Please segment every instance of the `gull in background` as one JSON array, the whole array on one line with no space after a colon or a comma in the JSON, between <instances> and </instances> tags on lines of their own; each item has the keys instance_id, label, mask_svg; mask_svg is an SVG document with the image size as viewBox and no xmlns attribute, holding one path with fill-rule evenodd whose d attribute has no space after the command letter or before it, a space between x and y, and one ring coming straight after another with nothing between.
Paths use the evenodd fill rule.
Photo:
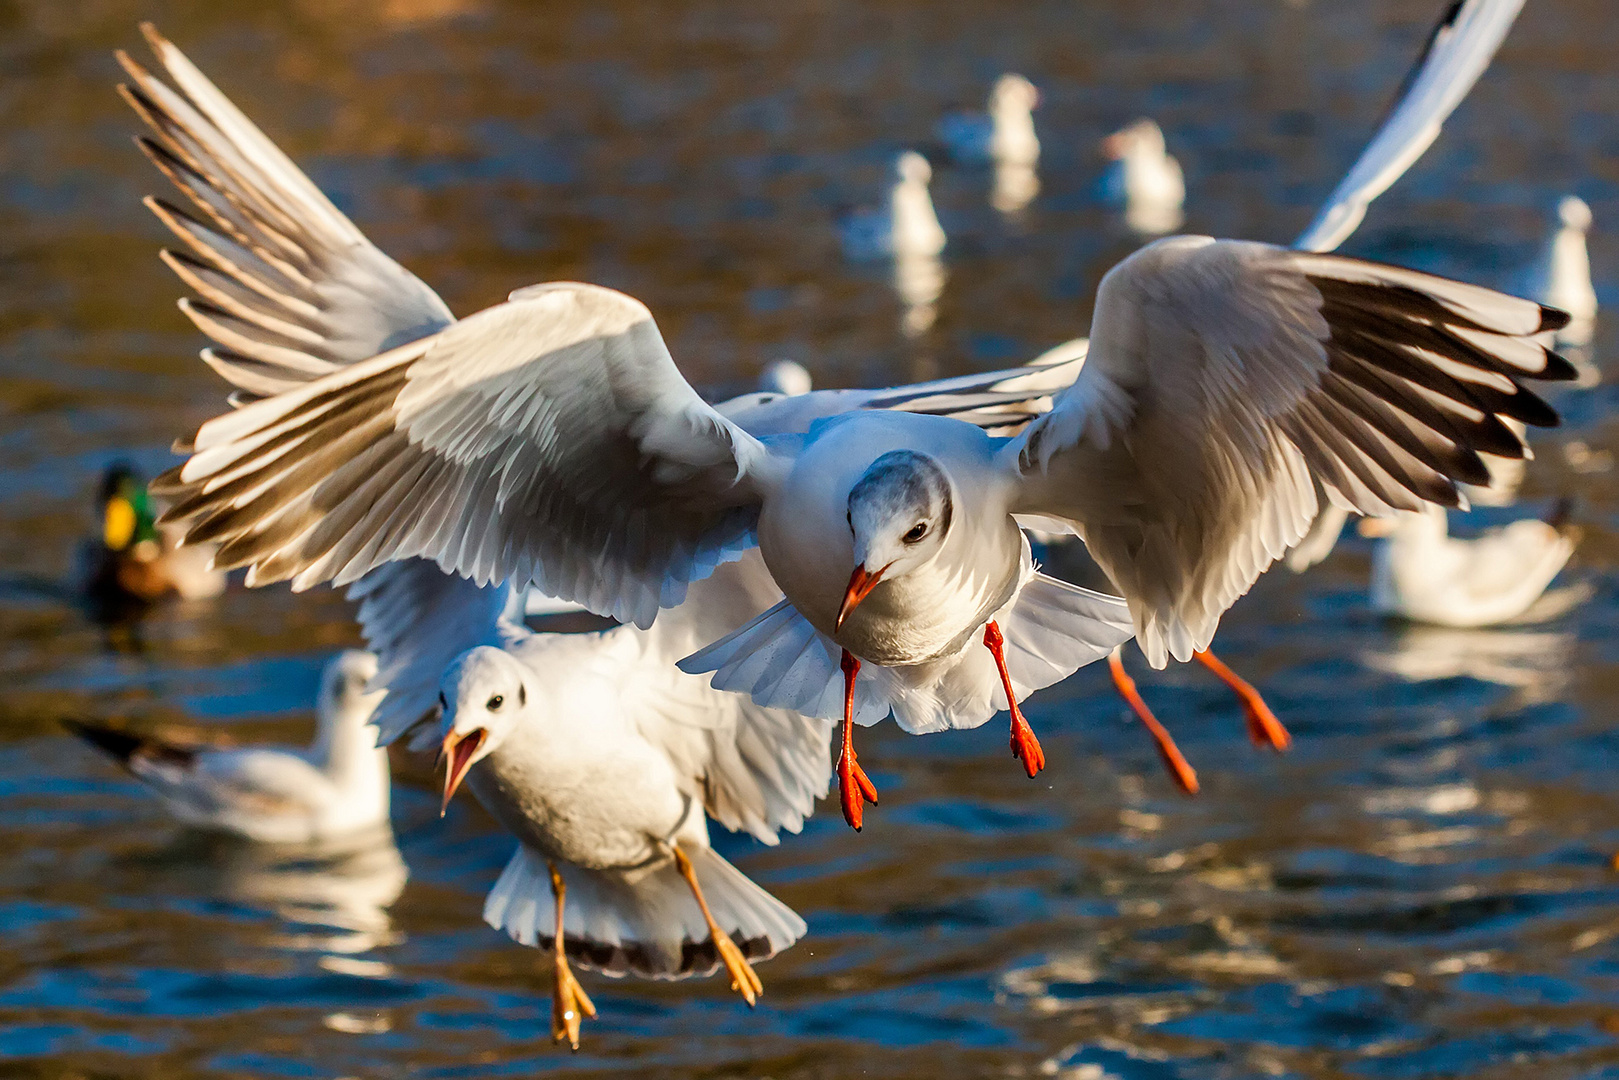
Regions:
<instances>
[{"instance_id":1,"label":"gull in background","mask_svg":"<svg viewBox=\"0 0 1619 1080\"><path fill-rule=\"evenodd\" d=\"M318 701L316 738L307 750L267 748L194 748L82 721L63 721L71 731L115 759L156 794L167 810L186 825L262 843L310 845L359 834L385 834L389 820L389 770L386 752L378 747L372 715L382 695L366 688L378 668L373 654L350 649L334 658L323 671Z\"/></svg>"},{"instance_id":2,"label":"gull in background","mask_svg":"<svg viewBox=\"0 0 1619 1080\"><path fill-rule=\"evenodd\" d=\"M1538 260L1530 269L1522 286L1524 294L1548 305L1569 312L1570 323L1556 334L1557 344L1577 348L1588 346L1593 336L1598 302L1592 281L1587 236L1592 223L1592 213L1588 204L1577 196L1569 195L1560 200L1557 210L1557 222Z\"/></svg>"},{"instance_id":3,"label":"gull in background","mask_svg":"<svg viewBox=\"0 0 1619 1080\"><path fill-rule=\"evenodd\" d=\"M1443 508L1435 506L1420 512L1363 522L1362 532L1381 538L1374 549L1371 602L1378 613L1439 626L1466 628L1501 625L1522 619L1541 598L1572 555L1580 533L1562 521L1561 511L1553 521L1526 519L1489 529L1473 539L1459 539L1448 536L1448 518Z\"/></svg>"},{"instance_id":4,"label":"gull in background","mask_svg":"<svg viewBox=\"0 0 1619 1080\"><path fill-rule=\"evenodd\" d=\"M942 117L935 132L954 160L967 164L994 164L994 180L990 201L993 209L1011 216L1023 210L1040 191L1036 167L1040 154L1040 143L1035 131L1032 112L1040 102L1040 92L1028 79L1013 73L1001 75L991 92L986 113L960 112Z\"/></svg>"},{"instance_id":5,"label":"gull in background","mask_svg":"<svg viewBox=\"0 0 1619 1080\"><path fill-rule=\"evenodd\" d=\"M853 755L852 727L892 715L910 733L974 726L1007 709L1012 750L1032 777L1045 757L1017 702L1134 636L1154 667L1207 648L1223 612L1315 519L1317 479L1332 500L1372 515L1458 502L1456 482L1484 482L1478 452L1522 453L1503 416L1535 422L1553 412L1523 384L1573 373L1534 337L1565 322L1561 314L1488 289L1351 258L1243 241L1172 236L1131 255L1102 280L1085 364L1046 412L1009 440L951 416L859 409L785 433L709 407L681 377L645 305L607 288L560 282L520 289L505 303L237 409L204 425L163 485L191 539L219 541L221 564L250 566L249 582L350 583L384 562L421 555L480 583L517 579L645 628L716 566L757 546L785 599L681 664L760 704L841 721L840 798L851 825L875 793ZM1513 20L1518 0L1473 0L1453 7L1409 90L1357 166L1308 234L1312 243L1335 244L1436 132ZM1078 532L1124 599L1075 588L1036 572L1019 519L1057 519ZM164 53L169 72L240 136L239 115L180 58ZM313 234L292 246L306 262L328 257ZM300 178L296 205L307 211L319 195ZM282 170L286 159L255 143L257 159Z\"/></svg>"},{"instance_id":6,"label":"gull in background","mask_svg":"<svg viewBox=\"0 0 1619 1080\"><path fill-rule=\"evenodd\" d=\"M933 206L928 186L932 175L931 165L916 151L904 151L895 162L895 181L890 189L887 207L854 212L839 225L845 256L856 262L892 259L893 285L903 307L901 330L908 337L917 337L929 330L937 318L937 304L947 278L940 256L947 239Z\"/></svg>"},{"instance_id":7,"label":"gull in background","mask_svg":"<svg viewBox=\"0 0 1619 1080\"><path fill-rule=\"evenodd\" d=\"M1102 143L1103 154L1114 163L1104 181L1104 192L1109 201L1123 207L1126 224L1137 233L1148 236L1162 235L1177 229L1184 221L1185 182L1180 164L1167 150L1163 131L1154 120L1142 118L1109 136Z\"/></svg>"}]
</instances>

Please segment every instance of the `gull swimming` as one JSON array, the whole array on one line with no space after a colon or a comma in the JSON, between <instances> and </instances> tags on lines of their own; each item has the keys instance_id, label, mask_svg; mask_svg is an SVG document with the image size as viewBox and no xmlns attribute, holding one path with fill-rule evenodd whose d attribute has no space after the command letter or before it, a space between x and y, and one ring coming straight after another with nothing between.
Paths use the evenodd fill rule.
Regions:
<instances>
[{"instance_id":1,"label":"gull swimming","mask_svg":"<svg viewBox=\"0 0 1619 1080\"><path fill-rule=\"evenodd\" d=\"M1180 164L1167 150L1163 131L1154 120L1142 118L1107 137L1102 144L1103 154L1115 163L1105 182L1105 190L1110 201L1123 206L1126 223L1136 232L1148 236L1165 234L1177 229L1184 221L1185 182Z\"/></svg>"},{"instance_id":2,"label":"gull swimming","mask_svg":"<svg viewBox=\"0 0 1619 1080\"><path fill-rule=\"evenodd\" d=\"M119 762L154 792L176 819L191 827L230 834L258 843L307 845L387 829L389 818L389 767L385 750L379 749L371 715L383 696L366 688L377 669L376 658L367 652L348 649L326 665L320 682L315 740L307 750L267 748L194 748L83 721L67 721L69 729Z\"/></svg>"},{"instance_id":3,"label":"gull swimming","mask_svg":"<svg viewBox=\"0 0 1619 1080\"><path fill-rule=\"evenodd\" d=\"M908 149L897 157L894 164L894 179L888 193L887 205L882 208L857 211L840 224L840 233L846 257L853 261L867 261L910 256L937 256L946 246L946 236L935 211L929 190L933 170L924 156Z\"/></svg>"},{"instance_id":4,"label":"gull swimming","mask_svg":"<svg viewBox=\"0 0 1619 1080\"><path fill-rule=\"evenodd\" d=\"M1570 323L1557 333L1557 344L1574 347L1590 345L1598 309L1598 301L1592 281L1587 236L1592 223L1592 213L1588 204L1578 196L1567 195L1558 203L1557 222L1536 263L1531 267L1523 284L1524 293L1545 304L1569 312Z\"/></svg>"},{"instance_id":5,"label":"gull swimming","mask_svg":"<svg viewBox=\"0 0 1619 1080\"><path fill-rule=\"evenodd\" d=\"M1374 549L1371 602L1378 613L1434 625L1463 628L1495 626L1520 619L1538 602L1573 554L1578 532L1560 523L1527 518L1483 531L1479 536L1468 539L1449 537L1447 515L1442 507L1432 506L1421 511L1363 523L1363 531L1381 538Z\"/></svg>"},{"instance_id":6,"label":"gull swimming","mask_svg":"<svg viewBox=\"0 0 1619 1080\"><path fill-rule=\"evenodd\" d=\"M1006 73L998 78L990 94L986 112L958 112L942 117L936 128L936 134L955 160L967 164L1002 163L1032 166L1039 160L1040 143L1035 131L1032 112L1040 103L1040 92L1026 77L1015 73Z\"/></svg>"},{"instance_id":7,"label":"gull swimming","mask_svg":"<svg viewBox=\"0 0 1619 1080\"><path fill-rule=\"evenodd\" d=\"M645 305L611 289L568 282L529 286L501 304L208 421L163 484L190 539L220 542L219 564L250 566L249 584L351 582L385 562L419 555L479 583L517 579L644 628L720 564L758 547L785 600L681 663L760 704L843 721L838 773L844 813L853 825L874 792L854 756L851 729L891 714L911 733L975 726L1008 709L1013 751L1032 777L1045 759L1016 702L1135 636L1154 667L1205 649L1225 609L1308 528L1317 511L1316 479L1331 500L1371 515L1457 502L1456 481L1482 482L1481 449L1509 457L1523 446L1501 417L1540 422L1555 414L1523 383L1569 376L1571 368L1534 339L1566 318L1531 301L1397 267L1260 243L1191 236L1162 239L1124 260L1102 280L1085 363L1046 413L1009 440L947 415L862 410L821 417L805 430L775 433L709 407L681 377ZM1408 165L1412 141L1431 143L1438 118L1411 113L1460 99L1432 92L1431 82L1493 33L1473 78L1516 12L1516 0L1479 0L1455 8L1448 32L1370 149ZM1037 573L1018 518L1057 520L1078 532L1125 598L1105 597ZM1354 227L1371 187L1392 182L1386 161L1322 212L1312 235ZM178 56L164 56L172 75L239 137L239 114ZM255 168L290 169L278 152L254 142ZM302 205L316 196L311 186L283 196Z\"/></svg>"}]
</instances>

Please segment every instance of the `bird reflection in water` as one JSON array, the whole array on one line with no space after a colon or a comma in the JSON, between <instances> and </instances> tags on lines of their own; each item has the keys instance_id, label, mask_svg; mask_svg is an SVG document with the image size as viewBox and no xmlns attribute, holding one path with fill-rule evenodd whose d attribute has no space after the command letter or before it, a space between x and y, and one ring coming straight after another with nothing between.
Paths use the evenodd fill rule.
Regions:
<instances>
[{"instance_id":1,"label":"bird reflection in water","mask_svg":"<svg viewBox=\"0 0 1619 1080\"><path fill-rule=\"evenodd\" d=\"M352 957L402 941L388 910L403 892L409 871L387 826L375 830L309 845L260 845L217 834L188 830L150 857L173 882L175 888L270 914L284 923L265 942L274 948Z\"/></svg>"},{"instance_id":2,"label":"bird reflection in water","mask_svg":"<svg viewBox=\"0 0 1619 1080\"><path fill-rule=\"evenodd\" d=\"M1465 678L1511 688L1523 705L1555 700L1568 683L1576 637L1572 632L1526 627L1504 627L1475 629L1412 625L1397 630L1382 642L1363 651L1361 659L1367 667L1413 683ZM1577 585L1550 593L1542 600L1557 599L1572 606L1583 598L1584 591Z\"/></svg>"}]
</instances>

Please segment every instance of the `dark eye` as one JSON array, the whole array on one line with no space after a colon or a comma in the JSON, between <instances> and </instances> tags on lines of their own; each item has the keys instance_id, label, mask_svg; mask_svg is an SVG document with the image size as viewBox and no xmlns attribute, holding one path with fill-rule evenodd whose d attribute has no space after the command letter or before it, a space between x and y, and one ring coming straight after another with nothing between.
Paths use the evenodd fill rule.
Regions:
<instances>
[{"instance_id":1,"label":"dark eye","mask_svg":"<svg viewBox=\"0 0 1619 1080\"><path fill-rule=\"evenodd\" d=\"M526 689L524 685L520 684L519 689L519 694L518 699L520 707L526 706Z\"/></svg>"},{"instance_id":2,"label":"dark eye","mask_svg":"<svg viewBox=\"0 0 1619 1080\"><path fill-rule=\"evenodd\" d=\"M910 529L903 537L903 541L908 544L913 544L919 542L927 533L928 527L926 522L919 522Z\"/></svg>"},{"instance_id":3,"label":"dark eye","mask_svg":"<svg viewBox=\"0 0 1619 1080\"><path fill-rule=\"evenodd\" d=\"M504 702L503 695L497 694L490 697L486 704L487 709L491 711L496 711L500 709Z\"/></svg>"}]
</instances>

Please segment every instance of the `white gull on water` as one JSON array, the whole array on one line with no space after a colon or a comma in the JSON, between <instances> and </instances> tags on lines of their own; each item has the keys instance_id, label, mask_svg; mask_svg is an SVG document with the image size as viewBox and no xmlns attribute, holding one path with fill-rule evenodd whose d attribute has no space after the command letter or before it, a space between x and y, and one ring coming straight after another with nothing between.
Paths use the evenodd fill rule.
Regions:
<instances>
[{"instance_id":1,"label":"white gull on water","mask_svg":"<svg viewBox=\"0 0 1619 1080\"><path fill-rule=\"evenodd\" d=\"M155 793L178 820L195 828L231 834L260 843L313 844L387 828L389 820L389 768L385 750L379 749L371 715L383 696L366 688L378 668L374 655L350 649L334 658L323 671L318 701L316 738L307 750L262 747L222 748L191 747L86 722L69 722L70 729L117 760Z\"/></svg>"},{"instance_id":2,"label":"white gull on water","mask_svg":"<svg viewBox=\"0 0 1619 1080\"><path fill-rule=\"evenodd\" d=\"M1102 280L1084 366L1047 412L1010 440L947 416L861 410L823 417L803 431L756 426L706 405L679 374L645 305L611 289L564 282L521 288L507 302L209 421L163 486L193 540L220 542L219 563L250 566L249 583L353 581L386 561L419 555L481 583L517 579L644 628L716 567L757 545L785 600L682 663L762 705L845 721L838 777L851 824L874 793L854 757L850 726L893 716L912 733L978 725L1010 706L1012 748L1032 776L1044 758L1015 702L1135 636L1155 667L1206 648L1225 609L1307 530L1318 509L1317 480L1333 502L1373 515L1458 501L1455 481L1483 482L1478 452L1523 453L1504 416L1532 420L1550 412L1521 382L1573 373L1534 339L1565 319L1533 302L1397 267L1259 243L1172 236L1131 255ZM1348 235L1369 202L1434 138L1444 117L1482 68L1517 11L1517 0L1481 0L1456 6L1402 102L1308 236ZM1018 524L1034 517L1076 530L1125 599L1080 590L1037 573ZM170 71L225 129L245 124L214 89L169 58ZM320 211L312 187L276 194L279 213ZM290 169L275 148L254 141L245 169ZM287 347L317 334L289 304Z\"/></svg>"}]
</instances>

